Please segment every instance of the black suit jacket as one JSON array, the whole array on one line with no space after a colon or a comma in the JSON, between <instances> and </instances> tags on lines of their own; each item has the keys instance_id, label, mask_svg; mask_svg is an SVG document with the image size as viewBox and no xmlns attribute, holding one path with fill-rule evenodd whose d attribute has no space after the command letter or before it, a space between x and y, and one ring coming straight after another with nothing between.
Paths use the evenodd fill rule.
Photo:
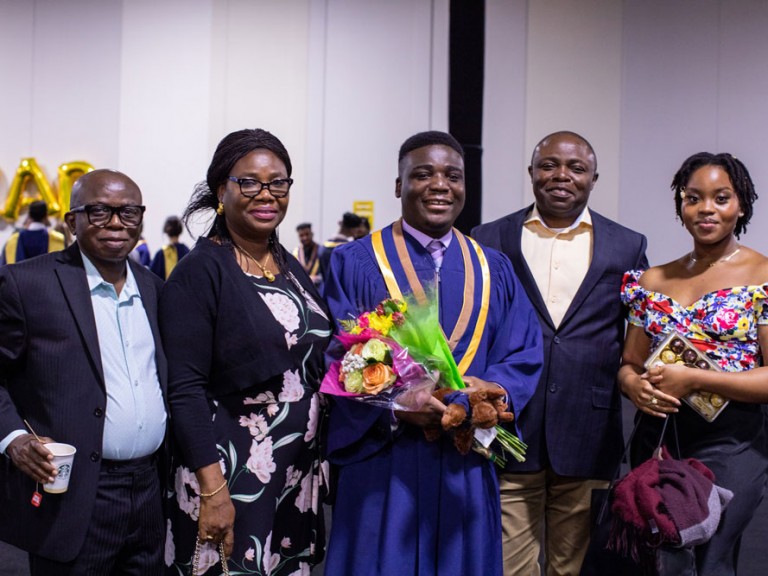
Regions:
<instances>
[{"instance_id":1,"label":"black suit jacket","mask_svg":"<svg viewBox=\"0 0 768 576\"><path fill-rule=\"evenodd\" d=\"M0 440L14 430L25 428L23 419L27 420L37 433L77 447L68 492L59 495L45 493L38 509L29 504L36 483L18 470L8 457L0 455L0 539L38 555L62 562L73 560L81 549L91 517L100 470L103 429L107 401L98 338L87 280L79 247L75 244L65 250L0 268ZM157 304L162 281L143 267L128 261L137 282L155 341L157 370L164 395L167 378L167 367L160 339L157 318Z\"/></svg>"},{"instance_id":2,"label":"black suit jacket","mask_svg":"<svg viewBox=\"0 0 768 576\"><path fill-rule=\"evenodd\" d=\"M559 475L609 480L615 472L623 447L621 412L621 397L616 378L620 364L627 311L619 299L623 272L632 269L645 269L648 265L645 254L646 238L590 210L593 224L593 252L590 267L560 325L556 329L521 250L522 226L533 206L530 206L498 220L475 228L471 234L478 242L500 250L508 256L539 317L544 340L544 369L534 397L519 416L518 423L528 448L526 462L518 463L510 459L506 469L513 472L537 471L549 466Z\"/></svg>"}]
</instances>

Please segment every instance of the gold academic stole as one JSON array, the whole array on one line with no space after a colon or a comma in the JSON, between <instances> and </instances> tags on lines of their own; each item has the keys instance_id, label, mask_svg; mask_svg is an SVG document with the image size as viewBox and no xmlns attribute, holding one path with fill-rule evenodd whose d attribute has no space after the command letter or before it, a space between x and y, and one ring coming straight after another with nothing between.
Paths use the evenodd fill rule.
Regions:
<instances>
[{"instance_id":1,"label":"gold academic stole","mask_svg":"<svg viewBox=\"0 0 768 576\"><path fill-rule=\"evenodd\" d=\"M453 231L461 249L465 273L462 309L450 338L447 338L450 349L454 350L468 329L475 305L475 270L467 240L472 245L480 264L482 281L480 309L469 345L458 363L459 371L463 375L471 364L476 354L486 326L490 297L490 272L487 260L480 245L454 228ZM397 256L403 268L412 294L419 304L425 304L427 299L424 289L416 273L404 239L401 219L392 224L392 232ZM374 253L390 296L395 299L404 300L402 291L389 262L383 242L382 231L378 230L371 234Z\"/></svg>"}]
</instances>

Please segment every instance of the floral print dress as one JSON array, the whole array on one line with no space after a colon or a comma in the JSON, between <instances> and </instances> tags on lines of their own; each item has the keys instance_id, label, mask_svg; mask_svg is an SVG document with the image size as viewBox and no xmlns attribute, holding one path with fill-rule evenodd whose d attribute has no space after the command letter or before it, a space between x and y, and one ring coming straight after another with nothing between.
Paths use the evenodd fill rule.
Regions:
<instances>
[{"instance_id":1,"label":"floral print dress","mask_svg":"<svg viewBox=\"0 0 768 576\"><path fill-rule=\"evenodd\" d=\"M259 383L249 390L209 400L221 465L236 512L234 550L228 561L229 573L268 576L309 576L311 565L321 559L324 536L320 498L321 479L328 476L320 463L317 436L321 407L317 390L323 374L323 353L331 334L331 326L327 316L310 295L283 274L278 274L273 284L258 276L249 276L253 286L253 297L263 301L272 314L263 321L279 323L284 333L285 345L295 360L295 367L270 381ZM182 544L195 543L200 501L198 484L194 472L183 466L176 466L174 491L170 496L175 506L167 525L166 561L171 575L191 574L193 549L181 550ZM198 574L217 575L222 573L218 550L211 543L201 546ZM242 335L258 344L259 334Z\"/></svg>"},{"instance_id":2,"label":"floral print dress","mask_svg":"<svg viewBox=\"0 0 768 576\"><path fill-rule=\"evenodd\" d=\"M739 545L743 533L763 498L763 488L768 478L768 455L763 407L759 404L730 401L714 421L708 422L683 402L663 439L673 457L698 459L713 471L717 485L732 491L734 495L713 536L707 543L690 548L659 549L656 561L660 573L678 576L735 576ZM671 331L685 336L725 372L750 370L760 365L761 353L758 337L758 326L768 324L768 284L729 287L713 291L686 306L661 293L646 289L638 283L643 272L631 271L625 274L621 296L623 302L629 306L629 322L643 329L652 340L652 349ZM659 441L665 419L645 417L639 411L630 459L633 467L649 458Z\"/></svg>"},{"instance_id":3,"label":"floral print dress","mask_svg":"<svg viewBox=\"0 0 768 576\"><path fill-rule=\"evenodd\" d=\"M622 299L629 307L629 322L642 328L652 340L652 348L656 348L666 335L673 331L685 336L724 371L734 372L752 369L758 365L760 353L757 331L758 325L768 324L768 306L766 299L768 284L727 288L710 292L686 307L666 295L643 288L638 282L643 272L631 271L625 274L622 291Z\"/></svg>"}]
</instances>

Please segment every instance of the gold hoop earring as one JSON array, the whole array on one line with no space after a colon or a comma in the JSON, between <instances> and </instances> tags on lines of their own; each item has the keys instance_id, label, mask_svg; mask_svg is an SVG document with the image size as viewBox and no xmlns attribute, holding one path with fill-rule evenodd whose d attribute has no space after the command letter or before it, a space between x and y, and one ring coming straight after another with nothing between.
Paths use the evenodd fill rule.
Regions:
<instances>
[{"instance_id":1,"label":"gold hoop earring","mask_svg":"<svg viewBox=\"0 0 768 576\"><path fill-rule=\"evenodd\" d=\"M216 209L216 212L218 216L223 216L225 212L224 206L222 202L220 200Z\"/></svg>"}]
</instances>

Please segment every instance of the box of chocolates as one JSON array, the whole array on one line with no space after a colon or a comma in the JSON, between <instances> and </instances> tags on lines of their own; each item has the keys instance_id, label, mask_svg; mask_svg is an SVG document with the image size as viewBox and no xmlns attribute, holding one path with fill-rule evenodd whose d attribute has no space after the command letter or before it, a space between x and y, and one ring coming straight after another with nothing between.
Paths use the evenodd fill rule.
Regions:
<instances>
[{"instance_id":1,"label":"box of chocolates","mask_svg":"<svg viewBox=\"0 0 768 576\"><path fill-rule=\"evenodd\" d=\"M673 332L667 335L646 361L644 366L647 369L658 364L680 364L699 369L721 371L718 366L702 353L695 348L688 339L681 335ZM718 394L701 391L692 393L682 399L708 422L714 421L727 405L729 401Z\"/></svg>"}]
</instances>

